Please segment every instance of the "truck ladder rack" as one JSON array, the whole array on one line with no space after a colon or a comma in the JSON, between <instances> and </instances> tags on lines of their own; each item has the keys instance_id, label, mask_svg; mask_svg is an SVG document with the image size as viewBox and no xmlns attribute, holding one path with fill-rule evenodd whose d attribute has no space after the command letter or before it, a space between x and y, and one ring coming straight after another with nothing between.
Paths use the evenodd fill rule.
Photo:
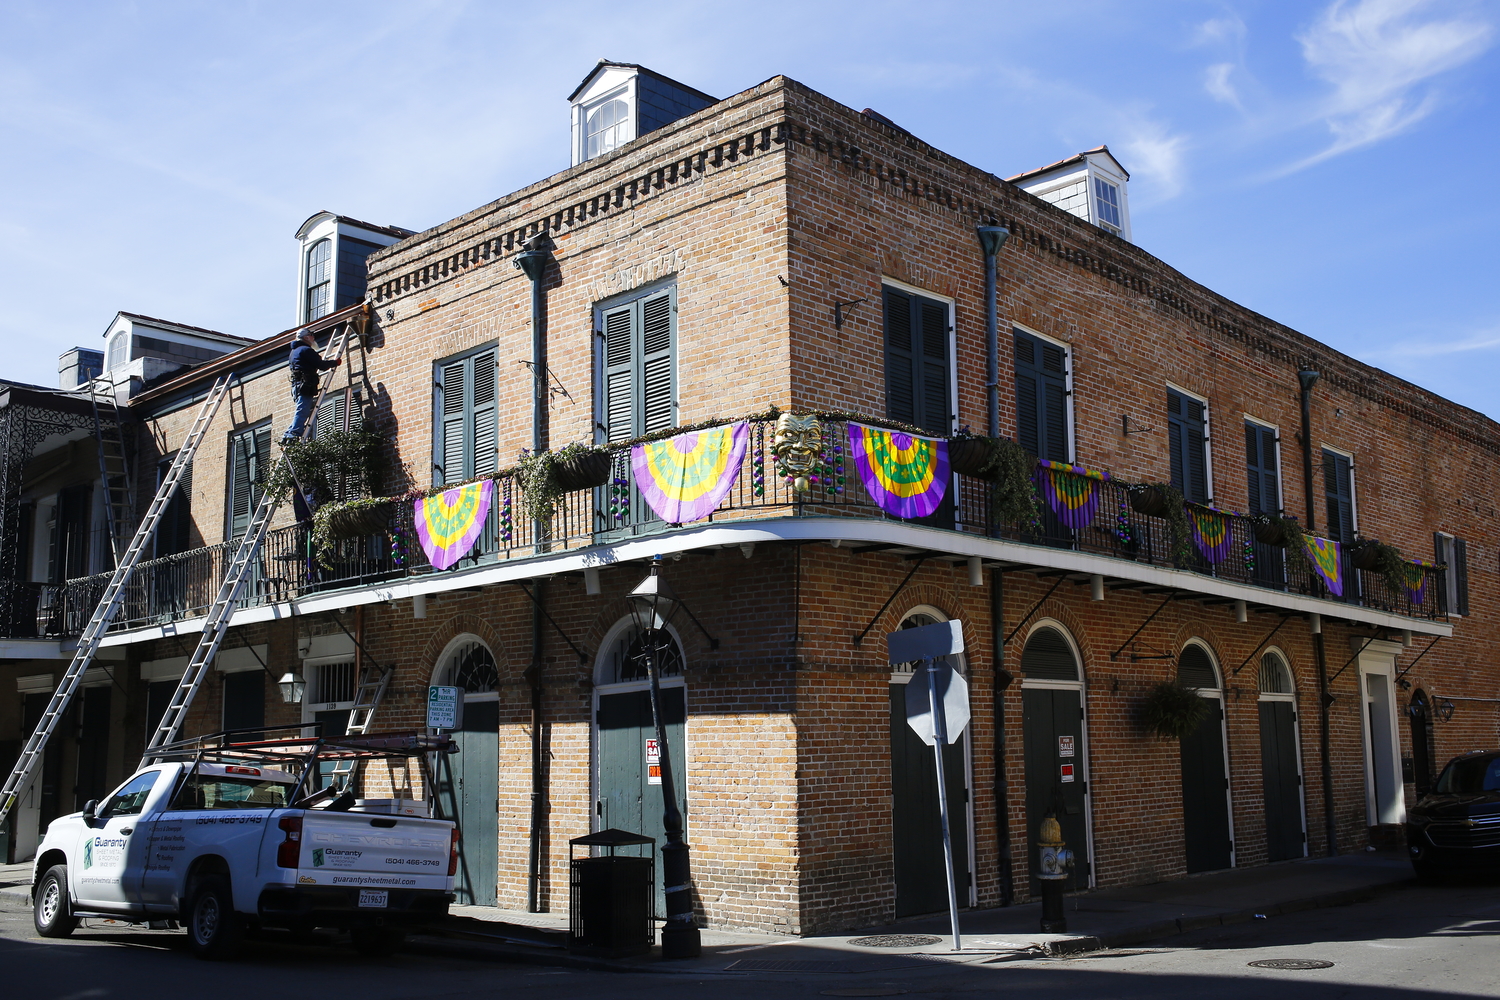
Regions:
<instances>
[{"instance_id":1,"label":"truck ladder rack","mask_svg":"<svg viewBox=\"0 0 1500 1000\"><path fill-rule=\"evenodd\" d=\"M232 374L225 374L216 381L201 406L189 431L133 537L122 553L118 551L115 570L91 618L80 637L77 650L60 683L0 792L0 824L4 821L29 783L44 754L49 739L65 712L85 672L93 661L102 640L121 605L127 585L175 492L180 480L219 409L233 379Z\"/></svg>"},{"instance_id":2,"label":"truck ladder rack","mask_svg":"<svg viewBox=\"0 0 1500 1000\"><path fill-rule=\"evenodd\" d=\"M231 560L203 624L200 640L141 759L141 768L153 763L160 757L159 751L175 741L191 704L226 634L242 589L257 561L260 548L280 501L273 492L263 493ZM354 319L343 321L332 345L333 359L342 361L354 332ZM317 413L337 372L333 367L322 377L318 395L310 413ZM274 481L281 465L289 462L284 449L266 481ZM304 426L299 440L307 440L316 423L314 416Z\"/></svg>"},{"instance_id":3,"label":"truck ladder rack","mask_svg":"<svg viewBox=\"0 0 1500 1000\"><path fill-rule=\"evenodd\" d=\"M393 669L371 663L363 666L346 730L345 736L364 736L369 730L370 724L388 686ZM362 761L355 756L337 760L329 775L341 789L347 788L354 778ZM335 742L340 737L328 737Z\"/></svg>"}]
</instances>

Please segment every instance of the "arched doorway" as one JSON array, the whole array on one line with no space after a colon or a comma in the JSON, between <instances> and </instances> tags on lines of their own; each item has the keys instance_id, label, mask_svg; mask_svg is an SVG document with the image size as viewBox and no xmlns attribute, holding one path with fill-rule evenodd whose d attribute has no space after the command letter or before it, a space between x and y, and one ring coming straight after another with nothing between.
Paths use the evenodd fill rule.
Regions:
<instances>
[{"instance_id":1,"label":"arched doorway","mask_svg":"<svg viewBox=\"0 0 1500 1000\"><path fill-rule=\"evenodd\" d=\"M1180 684L1192 689L1207 702L1209 709L1196 731L1180 741L1181 772L1186 868L1189 873L1221 869L1233 866L1233 836L1229 804L1229 779L1225 749L1224 716L1219 672L1212 656L1204 645L1190 641L1178 657L1178 676Z\"/></svg>"},{"instance_id":2,"label":"arched doorway","mask_svg":"<svg viewBox=\"0 0 1500 1000\"><path fill-rule=\"evenodd\" d=\"M1079 657L1073 642L1059 623L1040 622L1029 635L1021 657L1027 829L1028 833L1028 871L1032 873L1031 892L1035 898L1042 887L1033 874L1041 869L1037 841L1040 825L1049 814L1057 817L1064 841L1075 854L1074 887L1085 888L1092 884L1083 679Z\"/></svg>"},{"instance_id":3,"label":"arched doorway","mask_svg":"<svg viewBox=\"0 0 1500 1000\"><path fill-rule=\"evenodd\" d=\"M941 911L948 906L934 751L907 725L906 690L916 663L894 665L889 680L893 859L897 917ZM955 885L961 905L973 905L970 866L972 832L968 751L970 734L966 731L959 739L943 748ZM912 609L903 617L900 628L913 628L949 620L940 609L925 605ZM954 665L960 674L967 672L964 657L959 654Z\"/></svg>"},{"instance_id":4,"label":"arched doorway","mask_svg":"<svg viewBox=\"0 0 1500 1000\"><path fill-rule=\"evenodd\" d=\"M456 686L464 690L462 727L451 733L460 753L440 756L439 799L444 815L456 819L461 833L459 865L454 888L457 903L494 906L497 901L498 863L498 667L490 648L476 636L467 633L454 639L440 656L432 677L432 685Z\"/></svg>"},{"instance_id":5,"label":"arched doorway","mask_svg":"<svg viewBox=\"0 0 1500 1000\"><path fill-rule=\"evenodd\" d=\"M1305 819L1295 692L1292 676L1285 659L1278 650L1271 649L1262 654L1258 678L1258 701L1268 861L1279 861L1306 856Z\"/></svg>"},{"instance_id":6,"label":"arched doorway","mask_svg":"<svg viewBox=\"0 0 1500 1000\"><path fill-rule=\"evenodd\" d=\"M659 853L665 842L661 780L656 750L657 737L652 714L646 655L656 655L663 711L678 808L682 814L685 834L690 822L687 794L689 774L685 727L686 708L683 652L680 639L670 626L664 630L642 630L631 617L619 622L606 636L596 660L594 682L595 830L618 829L654 838L657 855L656 914L664 919L664 887ZM647 856L646 847L620 848L621 853Z\"/></svg>"},{"instance_id":7,"label":"arched doorway","mask_svg":"<svg viewBox=\"0 0 1500 1000\"><path fill-rule=\"evenodd\" d=\"M1432 731L1431 727L1432 713L1430 701L1424 690L1418 689L1414 691L1408 706L1411 734L1413 778L1417 794L1421 795L1430 792L1434 779L1432 761Z\"/></svg>"}]
</instances>

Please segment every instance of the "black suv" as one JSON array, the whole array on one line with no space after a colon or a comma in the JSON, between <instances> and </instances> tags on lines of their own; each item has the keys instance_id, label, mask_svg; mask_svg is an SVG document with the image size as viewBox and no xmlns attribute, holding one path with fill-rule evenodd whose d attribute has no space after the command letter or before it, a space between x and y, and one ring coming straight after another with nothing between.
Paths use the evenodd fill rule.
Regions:
<instances>
[{"instance_id":1,"label":"black suv","mask_svg":"<svg viewBox=\"0 0 1500 1000\"><path fill-rule=\"evenodd\" d=\"M1447 764L1431 792L1423 796L1409 813L1406 834L1411 859L1418 876L1427 877L1450 873L1500 872L1500 751L1482 751L1455 758Z\"/></svg>"}]
</instances>

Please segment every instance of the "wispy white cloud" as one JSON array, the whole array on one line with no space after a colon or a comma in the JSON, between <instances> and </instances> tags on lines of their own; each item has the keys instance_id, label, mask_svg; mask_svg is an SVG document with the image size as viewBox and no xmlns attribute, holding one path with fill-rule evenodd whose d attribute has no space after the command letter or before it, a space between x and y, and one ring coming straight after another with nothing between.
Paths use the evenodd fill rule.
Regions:
<instances>
[{"instance_id":1,"label":"wispy white cloud","mask_svg":"<svg viewBox=\"0 0 1500 1000\"><path fill-rule=\"evenodd\" d=\"M1242 110L1243 108L1239 95L1231 79L1236 67L1233 63L1224 62L1211 65L1206 69L1204 79L1205 90L1216 100Z\"/></svg>"},{"instance_id":2,"label":"wispy white cloud","mask_svg":"<svg viewBox=\"0 0 1500 1000\"><path fill-rule=\"evenodd\" d=\"M1247 28L1243 20L1231 10L1223 16L1205 21L1197 26L1191 38L1191 45L1216 45L1228 42L1242 42L1247 33Z\"/></svg>"},{"instance_id":3,"label":"wispy white cloud","mask_svg":"<svg viewBox=\"0 0 1500 1000\"><path fill-rule=\"evenodd\" d=\"M1120 124L1126 138L1116 147L1120 157L1130 171L1133 180L1146 186L1148 197L1141 201L1147 205L1173 198L1182 192L1186 183L1186 154L1190 144L1188 136L1173 131L1163 122L1143 116L1133 116Z\"/></svg>"},{"instance_id":4,"label":"wispy white cloud","mask_svg":"<svg viewBox=\"0 0 1500 1000\"><path fill-rule=\"evenodd\" d=\"M1456 339L1445 341L1435 341L1429 338L1421 338L1399 341L1387 346L1364 352L1366 356L1373 358L1414 359L1500 350L1500 325Z\"/></svg>"},{"instance_id":5,"label":"wispy white cloud","mask_svg":"<svg viewBox=\"0 0 1500 1000\"><path fill-rule=\"evenodd\" d=\"M1427 15L1432 0L1335 0L1298 39L1307 68L1334 88L1314 114L1325 122L1334 139L1327 148L1286 168L1286 174L1396 135L1430 114L1440 100L1432 79L1465 64L1489 48L1495 31L1491 22L1469 12L1440 17Z\"/></svg>"}]
</instances>

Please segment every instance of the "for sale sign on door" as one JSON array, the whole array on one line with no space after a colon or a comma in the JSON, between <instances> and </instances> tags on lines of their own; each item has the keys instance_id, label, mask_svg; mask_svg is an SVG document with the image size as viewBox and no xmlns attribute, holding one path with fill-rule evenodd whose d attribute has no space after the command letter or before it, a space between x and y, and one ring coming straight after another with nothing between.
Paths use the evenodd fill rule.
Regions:
<instances>
[{"instance_id":1,"label":"for sale sign on door","mask_svg":"<svg viewBox=\"0 0 1500 1000\"><path fill-rule=\"evenodd\" d=\"M662 784L660 751L658 741L653 738L645 740L648 785L658 785Z\"/></svg>"}]
</instances>

